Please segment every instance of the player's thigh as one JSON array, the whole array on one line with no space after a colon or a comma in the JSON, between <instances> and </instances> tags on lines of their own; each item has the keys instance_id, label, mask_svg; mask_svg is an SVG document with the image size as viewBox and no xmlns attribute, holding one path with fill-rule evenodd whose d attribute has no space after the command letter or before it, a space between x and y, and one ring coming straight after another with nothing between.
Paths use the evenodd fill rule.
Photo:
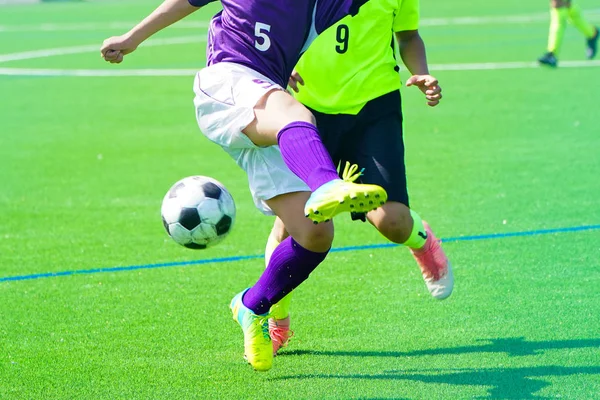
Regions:
<instances>
[{"instance_id":1,"label":"player's thigh","mask_svg":"<svg viewBox=\"0 0 600 400\"><path fill-rule=\"evenodd\" d=\"M276 145L278 132L287 125L293 122L307 122L315 125L315 120L311 112L303 105L287 92L282 90L272 90L264 95L254 107L254 119L243 131L254 144L261 146Z\"/></svg>"},{"instance_id":2,"label":"player's thigh","mask_svg":"<svg viewBox=\"0 0 600 400\"><path fill-rule=\"evenodd\" d=\"M280 218L289 234L303 247L315 252L325 252L331 247L334 231L332 222L316 224L304 216L304 206L310 195L310 191L302 191L283 194L267 200L266 203L273 212Z\"/></svg>"},{"instance_id":3,"label":"player's thigh","mask_svg":"<svg viewBox=\"0 0 600 400\"><path fill-rule=\"evenodd\" d=\"M256 147L255 143L242 131L255 121L255 107L262 102L265 97L273 92L283 92L283 88L254 70L238 64L224 62L211 65L199 71L196 76L194 84L196 116L200 128L203 134L212 141L227 149L240 149Z\"/></svg>"}]
</instances>

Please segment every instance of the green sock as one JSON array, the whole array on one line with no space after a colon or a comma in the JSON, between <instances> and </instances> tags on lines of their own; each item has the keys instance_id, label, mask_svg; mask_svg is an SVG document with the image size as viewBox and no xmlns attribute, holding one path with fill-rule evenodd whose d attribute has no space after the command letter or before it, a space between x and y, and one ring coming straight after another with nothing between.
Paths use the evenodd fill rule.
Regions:
<instances>
[{"instance_id":1,"label":"green sock","mask_svg":"<svg viewBox=\"0 0 600 400\"><path fill-rule=\"evenodd\" d=\"M580 8L576 5L572 5L568 11L569 21L588 39L593 38L596 32L595 27L590 23L583 18Z\"/></svg>"},{"instance_id":2,"label":"green sock","mask_svg":"<svg viewBox=\"0 0 600 400\"><path fill-rule=\"evenodd\" d=\"M277 303L271 306L270 313L274 319L279 320L283 319L289 316L289 312L292 293L290 293L287 295ZM265 251L265 265L268 266L269 261L273 252L280 242L272 235L269 235Z\"/></svg>"},{"instance_id":3,"label":"green sock","mask_svg":"<svg viewBox=\"0 0 600 400\"><path fill-rule=\"evenodd\" d=\"M551 17L548 41L548 51L556 55L558 55L562 42L569 14L569 10L566 8L551 8L550 13L551 13Z\"/></svg>"},{"instance_id":4,"label":"green sock","mask_svg":"<svg viewBox=\"0 0 600 400\"><path fill-rule=\"evenodd\" d=\"M413 220L413 225L411 233L404 245L412 249L418 249L422 248L425 244L427 238L422 219L416 212L411 209L410 213Z\"/></svg>"},{"instance_id":5,"label":"green sock","mask_svg":"<svg viewBox=\"0 0 600 400\"><path fill-rule=\"evenodd\" d=\"M289 316L289 312L292 294L293 293L289 293L277 303L271 306L270 313L275 320L280 320L284 319Z\"/></svg>"}]
</instances>

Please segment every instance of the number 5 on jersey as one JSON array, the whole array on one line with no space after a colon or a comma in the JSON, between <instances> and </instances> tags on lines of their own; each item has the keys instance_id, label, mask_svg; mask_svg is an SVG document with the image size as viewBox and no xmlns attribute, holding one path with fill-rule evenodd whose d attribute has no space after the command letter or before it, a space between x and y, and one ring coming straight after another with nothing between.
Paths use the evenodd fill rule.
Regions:
<instances>
[{"instance_id":1,"label":"number 5 on jersey","mask_svg":"<svg viewBox=\"0 0 600 400\"><path fill-rule=\"evenodd\" d=\"M255 22L255 34L256 38L254 44L256 49L263 52L268 50L271 46L271 42L270 38L267 33L270 32L271 26L267 24L259 22Z\"/></svg>"}]
</instances>

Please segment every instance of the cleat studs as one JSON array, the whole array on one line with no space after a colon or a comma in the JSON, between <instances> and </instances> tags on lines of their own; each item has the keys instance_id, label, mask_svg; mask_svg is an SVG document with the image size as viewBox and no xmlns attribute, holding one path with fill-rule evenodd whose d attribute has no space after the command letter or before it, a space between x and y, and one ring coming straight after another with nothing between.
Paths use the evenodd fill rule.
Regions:
<instances>
[{"instance_id":1,"label":"cleat studs","mask_svg":"<svg viewBox=\"0 0 600 400\"><path fill-rule=\"evenodd\" d=\"M323 221L325 222L325 223L330 221L330 219L327 219Z\"/></svg>"},{"instance_id":2,"label":"cleat studs","mask_svg":"<svg viewBox=\"0 0 600 400\"><path fill-rule=\"evenodd\" d=\"M344 204L344 200L340 200L339 203L340 204Z\"/></svg>"},{"instance_id":3,"label":"cleat studs","mask_svg":"<svg viewBox=\"0 0 600 400\"><path fill-rule=\"evenodd\" d=\"M373 201L369 201L369 205L373 205L374 204Z\"/></svg>"},{"instance_id":4,"label":"cleat studs","mask_svg":"<svg viewBox=\"0 0 600 400\"><path fill-rule=\"evenodd\" d=\"M359 204L360 207L363 207L364 205L363 201L362 203L361 201Z\"/></svg>"},{"instance_id":5,"label":"cleat studs","mask_svg":"<svg viewBox=\"0 0 600 400\"><path fill-rule=\"evenodd\" d=\"M315 210L314 213L314 215L318 215L320 212L317 210Z\"/></svg>"},{"instance_id":6,"label":"cleat studs","mask_svg":"<svg viewBox=\"0 0 600 400\"><path fill-rule=\"evenodd\" d=\"M354 208L354 205L352 204L350 204L350 208Z\"/></svg>"},{"instance_id":7,"label":"cleat studs","mask_svg":"<svg viewBox=\"0 0 600 400\"><path fill-rule=\"evenodd\" d=\"M375 198L380 198L380 195L379 194L375 194Z\"/></svg>"},{"instance_id":8,"label":"cleat studs","mask_svg":"<svg viewBox=\"0 0 600 400\"><path fill-rule=\"evenodd\" d=\"M380 202L380 205L383 205L384 203L385 202Z\"/></svg>"},{"instance_id":9,"label":"cleat studs","mask_svg":"<svg viewBox=\"0 0 600 400\"><path fill-rule=\"evenodd\" d=\"M317 221L313 221L313 224L316 225L320 222Z\"/></svg>"}]
</instances>

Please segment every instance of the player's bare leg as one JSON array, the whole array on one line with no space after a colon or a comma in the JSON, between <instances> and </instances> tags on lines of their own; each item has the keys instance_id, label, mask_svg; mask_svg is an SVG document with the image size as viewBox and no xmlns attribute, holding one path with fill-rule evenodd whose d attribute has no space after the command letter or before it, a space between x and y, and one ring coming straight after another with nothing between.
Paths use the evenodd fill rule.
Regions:
<instances>
[{"instance_id":1,"label":"player's bare leg","mask_svg":"<svg viewBox=\"0 0 600 400\"><path fill-rule=\"evenodd\" d=\"M402 203L390 201L378 209L367 214L368 220L387 238L394 243L403 244L410 249L421 270L424 280L431 295L435 298L441 300L450 296L453 289L453 278L452 267L443 250L438 239L434 235L427 223L421 220L420 216Z\"/></svg>"},{"instance_id":2,"label":"player's bare leg","mask_svg":"<svg viewBox=\"0 0 600 400\"><path fill-rule=\"evenodd\" d=\"M255 120L242 131L256 144L260 146L279 145L284 161L291 171L306 183L312 192L304 208L304 214L316 223L328 221L339 213L352 211L367 212L386 202L388 194L379 186L353 183L351 179L340 179L337 170L318 133L313 114L284 90L274 90L267 93L254 107Z\"/></svg>"}]
</instances>

